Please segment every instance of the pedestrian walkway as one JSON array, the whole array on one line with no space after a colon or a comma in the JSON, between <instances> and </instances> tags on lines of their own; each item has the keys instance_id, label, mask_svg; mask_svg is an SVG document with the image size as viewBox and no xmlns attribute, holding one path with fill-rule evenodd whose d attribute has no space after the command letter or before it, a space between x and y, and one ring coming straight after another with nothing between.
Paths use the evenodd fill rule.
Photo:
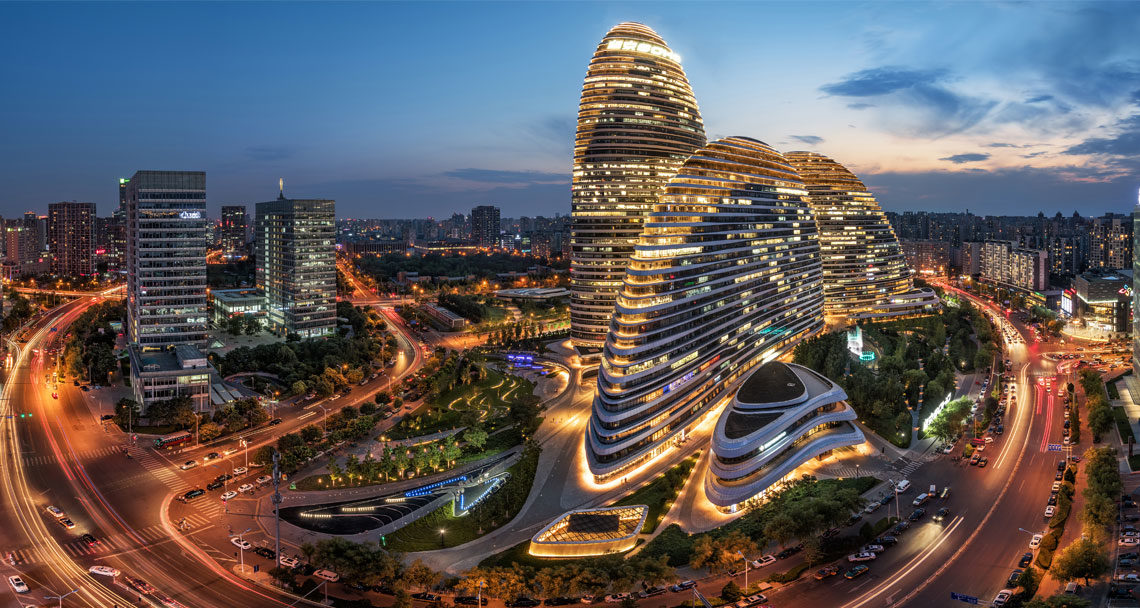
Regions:
<instances>
[{"instance_id":1,"label":"pedestrian walkway","mask_svg":"<svg viewBox=\"0 0 1140 608\"><path fill-rule=\"evenodd\" d=\"M131 456L160 481L176 493L181 493L191 489L191 485L174 472L169 464L157 456L149 449L135 445L128 448Z\"/></svg>"},{"instance_id":2,"label":"pedestrian walkway","mask_svg":"<svg viewBox=\"0 0 1140 608\"><path fill-rule=\"evenodd\" d=\"M77 453L79 459L85 461L117 454L122 458L122 448L115 446L106 446L101 448ZM56 463L56 458L52 455L23 456L23 461L25 466L42 466Z\"/></svg>"}]
</instances>

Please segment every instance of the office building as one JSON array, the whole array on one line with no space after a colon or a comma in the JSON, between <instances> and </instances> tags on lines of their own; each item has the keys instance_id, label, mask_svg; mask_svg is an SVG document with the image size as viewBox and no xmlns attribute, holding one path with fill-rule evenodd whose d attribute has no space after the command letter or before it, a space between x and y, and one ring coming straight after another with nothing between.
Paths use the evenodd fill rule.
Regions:
<instances>
[{"instance_id":1,"label":"office building","mask_svg":"<svg viewBox=\"0 0 1140 608\"><path fill-rule=\"evenodd\" d=\"M1065 291L1062 296L1062 311L1072 318L1075 324L1114 337L1131 331L1132 293L1133 270L1120 270L1118 271L1091 271L1077 276L1073 279L1070 289Z\"/></svg>"},{"instance_id":2,"label":"office building","mask_svg":"<svg viewBox=\"0 0 1140 608\"><path fill-rule=\"evenodd\" d=\"M532 537L528 551L532 556L560 558L596 556L622 553L635 547L649 511L647 504L613 507L580 509L568 512L546 526Z\"/></svg>"},{"instance_id":3,"label":"office building","mask_svg":"<svg viewBox=\"0 0 1140 608\"><path fill-rule=\"evenodd\" d=\"M494 206L485 205L473 207L471 214L471 238L479 247L496 248L500 246L500 209Z\"/></svg>"},{"instance_id":4,"label":"office building","mask_svg":"<svg viewBox=\"0 0 1140 608\"><path fill-rule=\"evenodd\" d=\"M1040 250L1036 250L1019 247L1014 241L988 240L981 245L980 279L996 286L1025 292L1046 290L1048 275L1047 252Z\"/></svg>"},{"instance_id":5,"label":"office building","mask_svg":"<svg viewBox=\"0 0 1140 608\"><path fill-rule=\"evenodd\" d=\"M604 342L614 310L615 300L643 223L657 201L661 189L690 154L706 143L699 109L678 56L651 28L637 23L621 23L609 31L598 46L589 65L581 94L574 151L572 182L571 279L571 337L576 345L598 347Z\"/></svg>"},{"instance_id":6,"label":"office building","mask_svg":"<svg viewBox=\"0 0 1140 608\"><path fill-rule=\"evenodd\" d=\"M856 176L833 159L812 152L790 152L786 158L799 174L808 192L808 200L818 225L822 264L825 314L838 321L932 313L938 309L939 301L932 289L914 289L911 274L894 231L874 197Z\"/></svg>"},{"instance_id":7,"label":"office building","mask_svg":"<svg viewBox=\"0 0 1140 608\"><path fill-rule=\"evenodd\" d=\"M816 225L798 175L780 154L762 142L741 136L718 140L696 151L669 181L654 212L648 216L619 290L612 325L604 346L586 444L587 463L597 483L609 480L678 446L756 364L775 358L823 327L821 273Z\"/></svg>"},{"instance_id":8,"label":"office building","mask_svg":"<svg viewBox=\"0 0 1140 608\"><path fill-rule=\"evenodd\" d=\"M52 254L51 259L52 272L57 275L74 276L89 276L94 274L94 235L95 203L61 202L49 204L48 221L49 248Z\"/></svg>"},{"instance_id":9,"label":"office building","mask_svg":"<svg viewBox=\"0 0 1140 608\"><path fill-rule=\"evenodd\" d=\"M336 325L335 203L331 200L315 199L286 199L282 193L277 200L256 204L256 286L266 294L267 323L270 330L279 335L295 334L303 339L321 337L334 333Z\"/></svg>"},{"instance_id":10,"label":"office building","mask_svg":"<svg viewBox=\"0 0 1140 608\"><path fill-rule=\"evenodd\" d=\"M866 438L854 424L858 416L846 401L847 396L843 389L827 378L803 366L772 361L756 369L736 392L731 403L718 420L712 439L712 457L704 482L706 497L719 509L726 512L735 512L763 498L767 492L779 487L781 481L796 477L795 470L810 459L824 457L836 449L862 444Z\"/></svg>"},{"instance_id":11,"label":"office building","mask_svg":"<svg viewBox=\"0 0 1140 608\"><path fill-rule=\"evenodd\" d=\"M233 258L245 257L248 236L248 225L246 209L245 205L227 205L221 207L220 243L223 255Z\"/></svg>"},{"instance_id":12,"label":"office building","mask_svg":"<svg viewBox=\"0 0 1140 608\"><path fill-rule=\"evenodd\" d=\"M1132 265L1133 271L1132 298L1133 306L1132 317L1133 323L1132 330L1133 352L1133 376L1134 380L1140 373L1140 282L1140 243L1136 242L1140 239L1140 204L1136 204L1133 211L1133 258Z\"/></svg>"}]
</instances>

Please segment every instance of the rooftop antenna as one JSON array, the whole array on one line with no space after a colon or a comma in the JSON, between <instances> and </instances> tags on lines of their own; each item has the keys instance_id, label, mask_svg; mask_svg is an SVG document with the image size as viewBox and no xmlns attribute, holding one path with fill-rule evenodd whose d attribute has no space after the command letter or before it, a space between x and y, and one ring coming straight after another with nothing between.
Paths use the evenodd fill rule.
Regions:
<instances>
[{"instance_id":1,"label":"rooftop antenna","mask_svg":"<svg viewBox=\"0 0 1140 608\"><path fill-rule=\"evenodd\" d=\"M283 178L279 178L279 198L280 200L284 200L283 187Z\"/></svg>"}]
</instances>

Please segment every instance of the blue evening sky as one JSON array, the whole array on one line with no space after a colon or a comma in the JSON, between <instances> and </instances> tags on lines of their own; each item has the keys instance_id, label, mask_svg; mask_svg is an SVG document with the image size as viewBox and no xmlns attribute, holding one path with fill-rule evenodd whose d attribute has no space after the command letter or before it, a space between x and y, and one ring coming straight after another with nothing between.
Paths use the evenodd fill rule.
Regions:
<instances>
[{"instance_id":1,"label":"blue evening sky","mask_svg":"<svg viewBox=\"0 0 1140 608\"><path fill-rule=\"evenodd\" d=\"M572 138L581 81L593 50L609 28L622 20L640 21L657 30L682 57L711 138L733 135L755 136L782 150L810 149L834 156L865 178L887 209L964 210L1012 214L1129 211L1140 186L1140 3L691 2L125 3L0 3L0 177L0 215L10 216L60 200L95 201L104 216L116 205L117 180L139 169L205 169L210 207L272 199L280 176L290 196L335 198L339 217L443 217L479 204L499 204L505 216L568 213Z\"/></svg>"}]
</instances>

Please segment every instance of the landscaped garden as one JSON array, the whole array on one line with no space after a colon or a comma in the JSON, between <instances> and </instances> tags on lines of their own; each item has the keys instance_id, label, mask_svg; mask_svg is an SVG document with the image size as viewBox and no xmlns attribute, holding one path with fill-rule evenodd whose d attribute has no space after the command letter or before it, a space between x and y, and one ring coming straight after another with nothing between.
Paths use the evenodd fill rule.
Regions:
<instances>
[{"instance_id":1,"label":"landscaped garden","mask_svg":"<svg viewBox=\"0 0 1140 608\"><path fill-rule=\"evenodd\" d=\"M648 505L648 511L642 533L652 533L670 509L688 479L702 452L698 451L639 489L616 502L613 506L638 505Z\"/></svg>"}]
</instances>

